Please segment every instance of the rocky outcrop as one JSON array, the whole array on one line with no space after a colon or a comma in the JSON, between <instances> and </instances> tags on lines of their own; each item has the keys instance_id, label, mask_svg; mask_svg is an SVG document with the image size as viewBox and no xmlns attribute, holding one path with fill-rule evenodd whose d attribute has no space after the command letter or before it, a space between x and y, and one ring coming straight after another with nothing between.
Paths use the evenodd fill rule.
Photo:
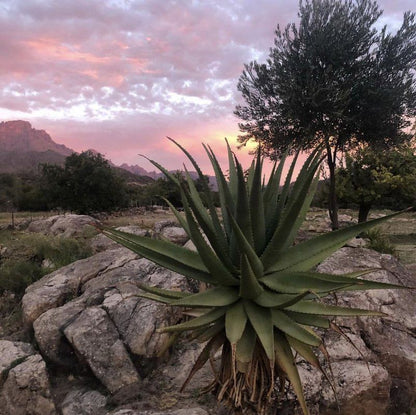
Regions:
<instances>
[{"instance_id":1,"label":"rocky outcrop","mask_svg":"<svg viewBox=\"0 0 416 415\"><path fill-rule=\"evenodd\" d=\"M56 408L51 396L49 379L45 363L41 355L35 352L32 346L29 344L18 342L0 341L0 368L1 372L0 385L0 415L25 415L29 414L36 415L57 415Z\"/></svg>"},{"instance_id":2,"label":"rocky outcrop","mask_svg":"<svg viewBox=\"0 0 416 415\"><path fill-rule=\"evenodd\" d=\"M139 385L140 380L138 374L120 337L117 329L106 312L106 311L99 307L88 307L83 311L63 329L64 334L76 352L88 365L92 370L94 374L105 386L113 395L125 388L130 388Z\"/></svg>"},{"instance_id":3,"label":"rocky outcrop","mask_svg":"<svg viewBox=\"0 0 416 415\"><path fill-rule=\"evenodd\" d=\"M35 338L42 353L48 360L62 367L88 367L105 388L113 403L124 403L140 395L143 399L162 390L167 394L173 394L172 407L163 412L154 400L151 407L124 406L104 413L108 415L164 414L174 415L200 413L205 410L192 404L191 396L209 383L212 375L209 364L196 374L184 395L178 393L203 345L196 344L181 344L174 349L168 361L162 362L158 356L168 343L169 337L156 331L158 327L174 324L181 318L180 311L140 297L137 282L144 282L153 286L192 291L185 277L163 269L123 248L115 248L111 244L108 250L65 267L45 277L29 287L23 299L24 320L33 325ZM336 319L346 337L333 332L325 334L324 338L331 362L331 370L322 355L323 369L332 373L342 414L352 413L386 415L403 415L415 407L416 363L416 309L415 292L408 290L376 290L371 292L352 291L336 298L338 304L353 307L374 309L387 313L383 318L360 318ZM415 280L393 257L362 248L345 247L338 251L320 265L318 271L336 274L371 268L373 272L364 277L370 279L415 287ZM312 414L329 415L336 413L336 401L330 384L324 376L299 359L299 370L305 386L305 392ZM102 392L85 390L71 391L61 406L64 415L75 413L89 415L94 408L103 408L108 399ZM294 395L290 393L279 409L282 414L295 414L297 406ZM185 402L188 409L174 409L176 404ZM175 225L169 224L158 229L158 234ZM214 409L215 400L208 404Z\"/></svg>"},{"instance_id":4,"label":"rocky outcrop","mask_svg":"<svg viewBox=\"0 0 416 415\"><path fill-rule=\"evenodd\" d=\"M27 229L31 232L41 233L47 235L67 237L81 236L87 230L89 226L93 226L98 224L98 221L90 216L86 215L67 214L65 215L58 215L43 219L38 220L31 222Z\"/></svg>"},{"instance_id":5,"label":"rocky outcrop","mask_svg":"<svg viewBox=\"0 0 416 415\"><path fill-rule=\"evenodd\" d=\"M26 121L17 120L13 121L0 122L0 151L5 152L9 152L13 151L18 152L44 152L50 150L62 155L67 156L71 155L74 151L63 145L56 144L44 130L39 130L32 128L31 124Z\"/></svg>"},{"instance_id":6,"label":"rocky outcrop","mask_svg":"<svg viewBox=\"0 0 416 415\"><path fill-rule=\"evenodd\" d=\"M362 292L353 291L340 296L337 302L341 305L362 308L368 308L387 313L384 318L368 318L361 317L348 322L346 328L348 332L360 337L368 348L374 353L379 363L385 368L388 373L391 384L389 395L390 399L389 414L402 414L414 407L416 410L416 296L414 290L378 290ZM416 285L415 278L392 256L365 249L342 248L319 266L319 271L333 273L350 272L362 269L372 268L377 270L365 277L369 279L412 287Z\"/></svg>"},{"instance_id":7,"label":"rocky outcrop","mask_svg":"<svg viewBox=\"0 0 416 415\"><path fill-rule=\"evenodd\" d=\"M141 259L123 247L99 253L87 259L78 261L45 277L29 287L22 301L25 320L29 324L33 324L35 338L42 353L52 362L60 366L71 367L86 365L96 376L111 394L118 396L137 396L140 377L138 370L143 373L151 369L152 362L165 347L169 338L168 334L155 332L158 327L174 324L182 317L179 311L137 296L139 290L136 283L143 282L160 287L188 290L187 282L185 278L177 274L160 268L146 259Z\"/></svg>"}]
</instances>

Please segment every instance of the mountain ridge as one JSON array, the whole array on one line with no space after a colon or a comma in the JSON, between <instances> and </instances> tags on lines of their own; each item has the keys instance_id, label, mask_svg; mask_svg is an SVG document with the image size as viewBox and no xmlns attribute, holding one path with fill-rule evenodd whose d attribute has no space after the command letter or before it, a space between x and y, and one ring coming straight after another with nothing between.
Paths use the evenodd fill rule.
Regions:
<instances>
[{"instance_id":1,"label":"mountain ridge","mask_svg":"<svg viewBox=\"0 0 416 415\"><path fill-rule=\"evenodd\" d=\"M39 164L43 164L47 163L52 164L64 165L66 157L76 152L62 144L57 144L45 130L38 130L32 127L31 122L20 120L0 121L0 173L9 173L36 172ZM111 166L118 170L121 169L136 176L147 176L154 180L164 176L162 172L148 171L138 165L128 165L126 162L118 166L108 160ZM208 176L213 189L217 188L215 177ZM194 181L198 176L196 172L191 171L190 174ZM94 149L89 149L92 153L96 154L100 152ZM131 176L124 174L127 177L133 178Z\"/></svg>"}]
</instances>

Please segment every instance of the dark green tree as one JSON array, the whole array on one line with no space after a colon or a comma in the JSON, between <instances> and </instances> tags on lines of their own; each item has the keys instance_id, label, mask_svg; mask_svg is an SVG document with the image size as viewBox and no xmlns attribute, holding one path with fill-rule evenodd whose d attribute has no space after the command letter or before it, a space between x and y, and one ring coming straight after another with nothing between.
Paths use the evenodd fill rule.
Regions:
<instances>
[{"instance_id":1,"label":"dark green tree","mask_svg":"<svg viewBox=\"0 0 416 415\"><path fill-rule=\"evenodd\" d=\"M308 151L319 146L325 147L330 179L330 186L328 206L333 228L338 228L338 209L336 195L335 170L339 156L363 143L380 146L388 146L404 141L410 137L402 131L410 124L409 118L416 115L416 87L414 71L416 60L416 26L414 13L405 13L401 28L393 36L384 28L378 32L374 26L382 13L374 0L307 0L300 3L298 26L290 24L283 31L277 26L275 41L266 64L252 62L246 65L238 83L238 88L246 103L236 107L235 113L242 121L239 125L241 131L240 142L244 144L252 139L260 144L264 153L274 160L286 152Z\"/></svg>"},{"instance_id":2,"label":"dark green tree","mask_svg":"<svg viewBox=\"0 0 416 415\"><path fill-rule=\"evenodd\" d=\"M108 211L120 207L124 207L127 202L125 183L117 174L102 155L88 151L80 154L74 153L66 159L64 167L53 165L44 165L42 171L44 190L49 193L50 207L59 207L80 213L89 213L99 211Z\"/></svg>"},{"instance_id":3,"label":"dark green tree","mask_svg":"<svg viewBox=\"0 0 416 415\"><path fill-rule=\"evenodd\" d=\"M396 209L402 209L416 202L416 156L412 147L405 145L387 152L373 150L369 147L361 148L352 155L347 155L345 167L337 169L337 193L341 202L348 203L354 203L359 206L359 214L358 221L363 222L367 220L370 209L376 205Z\"/></svg>"}]
</instances>

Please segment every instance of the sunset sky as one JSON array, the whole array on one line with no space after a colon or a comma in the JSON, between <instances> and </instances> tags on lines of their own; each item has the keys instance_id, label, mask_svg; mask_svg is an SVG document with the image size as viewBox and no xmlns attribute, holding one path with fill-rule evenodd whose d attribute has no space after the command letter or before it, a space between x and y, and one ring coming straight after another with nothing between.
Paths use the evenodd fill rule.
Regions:
<instances>
[{"instance_id":1,"label":"sunset sky","mask_svg":"<svg viewBox=\"0 0 416 415\"><path fill-rule=\"evenodd\" d=\"M46 130L54 140L78 151L94 148L116 163L138 164L149 170L151 166L137 155L143 153L171 169L180 168L184 158L164 137L168 135L178 140L189 149L208 172L208 163L202 153L201 141L210 144L222 157L224 136L235 144L238 133L237 120L233 114L234 107L241 99L236 85L244 64L252 60L264 61L273 42L275 28L297 20L298 1L286 0L9 0L0 0L0 121L19 119L31 121L33 128ZM413 0L379 0L379 6L385 10L379 24L387 24L390 31L395 32L400 25L405 11L415 9ZM238 153L247 161L249 157L246 149Z\"/></svg>"}]
</instances>

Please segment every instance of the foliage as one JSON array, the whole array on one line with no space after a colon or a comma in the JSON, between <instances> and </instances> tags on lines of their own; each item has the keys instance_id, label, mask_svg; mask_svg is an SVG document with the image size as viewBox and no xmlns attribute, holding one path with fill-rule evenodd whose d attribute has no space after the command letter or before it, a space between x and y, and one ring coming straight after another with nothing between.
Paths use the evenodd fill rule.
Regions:
<instances>
[{"instance_id":1,"label":"foliage","mask_svg":"<svg viewBox=\"0 0 416 415\"><path fill-rule=\"evenodd\" d=\"M43 165L42 171L43 181L43 191L47 192L49 198L50 208L57 207L74 211L78 213L90 213L96 211L106 211L125 206L127 202L125 187L124 183L120 178L112 169L108 162L102 155L89 151L78 154L74 153L66 159L64 168L57 165Z\"/></svg>"},{"instance_id":2,"label":"foliage","mask_svg":"<svg viewBox=\"0 0 416 415\"><path fill-rule=\"evenodd\" d=\"M371 0L346 1L338 0L307 0L300 3L298 28L295 24L288 25L284 31L277 27L274 45L265 64L253 62L247 65L237 85L246 103L236 107L235 114L243 121L238 125L244 134L239 138L242 144L253 138L272 159L287 152L291 153L301 150L311 150L321 143L325 147L330 175L329 212L334 228L338 227L335 187L335 168L339 154L362 143L385 146L406 140L409 136L402 131L411 124L409 120L416 114L416 86L414 69L416 65L416 26L414 13L405 13L402 25L395 35L388 34L385 27L379 33L374 27L382 13L375 2Z\"/></svg>"},{"instance_id":3,"label":"foliage","mask_svg":"<svg viewBox=\"0 0 416 415\"><path fill-rule=\"evenodd\" d=\"M387 152L373 149L369 147L363 147L353 153L346 156L346 166L337 170L338 187L336 191L341 202L348 203L353 202L359 206L359 222L366 221L370 208L376 205L388 208L401 209L416 202L416 156L411 146L404 145Z\"/></svg>"},{"instance_id":4,"label":"foliage","mask_svg":"<svg viewBox=\"0 0 416 415\"><path fill-rule=\"evenodd\" d=\"M305 163L295 182L291 184L296 158L292 163L283 186L279 186L284 163L284 158L273 170L267 184L262 183L262 160L259 154L246 175L228 146L229 166L229 181L226 180L215 155L209 147L204 147L215 171L219 189L222 223L213 204L211 192L206 183L204 187L205 205L188 174L183 181L171 174L156 162L152 161L181 191L185 217L172 206L173 212L197 248L195 252L163 240L156 240L105 228L104 234L135 252L161 265L186 276L209 284L209 289L195 294L168 290L141 285L143 292L140 296L174 306L183 306L191 319L174 326L159 328L163 332L179 333L191 330L192 337L207 342L183 387L213 354L222 347L221 364L215 379L208 389L212 389L219 399L236 409L251 407L261 415L269 405L277 377L283 388L287 379L293 387L304 413L308 413L293 352L297 352L315 367L322 370L313 349L318 347L324 350L321 338L314 328L338 329L328 316L355 316L382 315L380 312L327 305L321 299L335 292L384 288L400 288L393 285L360 279L367 271L343 275L320 274L311 269L357 234L385 221L386 217L327 234L293 245L298 230L306 216L318 181L316 173L322 159L319 151L313 152ZM178 145L186 154L202 178L201 170L188 152Z\"/></svg>"},{"instance_id":5,"label":"foliage","mask_svg":"<svg viewBox=\"0 0 416 415\"><path fill-rule=\"evenodd\" d=\"M164 177L155 180L143 186L137 186L129 189L129 198L131 202L135 202L136 205L143 206L150 206L156 204L160 205L165 205L165 199L169 200L172 205L178 208L182 208L182 200L180 191L174 183ZM199 177L194 180L194 184L198 192L201 192L202 188L201 180ZM181 171L178 171L171 173L179 179L183 177L183 173ZM206 181L208 181L208 177L204 176Z\"/></svg>"},{"instance_id":6,"label":"foliage","mask_svg":"<svg viewBox=\"0 0 416 415\"><path fill-rule=\"evenodd\" d=\"M1 235L1 243L7 247L7 253L2 256L0 264L0 293L6 290L22 295L27 286L31 284L46 274L75 261L89 256L92 254L91 250L84 241L71 238L53 237L49 237L39 234L21 234L8 232ZM45 268L42 264L44 260L48 260L49 266Z\"/></svg>"},{"instance_id":7,"label":"foliage","mask_svg":"<svg viewBox=\"0 0 416 415\"><path fill-rule=\"evenodd\" d=\"M0 207L4 210L9 210L15 208L17 204L19 198L20 190L21 185L19 179L16 175L8 173L0 173Z\"/></svg>"},{"instance_id":8,"label":"foliage","mask_svg":"<svg viewBox=\"0 0 416 415\"><path fill-rule=\"evenodd\" d=\"M366 248L372 249L378 252L392 255L397 256L397 253L394 247L390 241L387 235L384 234L380 228L376 228L370 230L365 233L365 237L369 239L369 243Z\"/></svg>"}]
</instances>

